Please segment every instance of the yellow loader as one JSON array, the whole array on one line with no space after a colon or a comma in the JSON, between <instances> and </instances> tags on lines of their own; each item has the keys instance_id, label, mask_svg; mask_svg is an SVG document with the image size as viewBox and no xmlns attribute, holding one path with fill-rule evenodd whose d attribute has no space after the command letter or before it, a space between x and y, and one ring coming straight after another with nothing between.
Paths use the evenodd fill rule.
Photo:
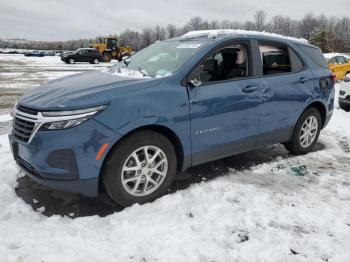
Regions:
<instances>
[{"instance_id":1,"label":"yellow loader","mask_svg":"<svg viewBox=\"0 0 350 262\"><path fill-rule=\"evenodd\" d=\"M121 46L118 44L118 40L119 39L115 38L108 37L103 39L102 43L98 43L92 44L92 48L98 49L102 56L104 61L106 62L110 62L112 58L113 59L116 59L120 61L121 61L123 57L129 56L133 53L132 47L128 46Z\"/></svg>"}]
</instances>

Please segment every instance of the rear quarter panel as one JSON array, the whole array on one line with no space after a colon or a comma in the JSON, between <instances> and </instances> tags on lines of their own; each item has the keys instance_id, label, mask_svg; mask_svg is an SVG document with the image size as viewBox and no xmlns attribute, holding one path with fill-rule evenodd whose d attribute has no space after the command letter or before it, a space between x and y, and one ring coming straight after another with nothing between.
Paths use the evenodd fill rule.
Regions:
<instances>
[{"instance_id":1,"label":"rear quarter panel","mask_svg":"<svg viewBox=\"0 0 350 262\"><path fill-rule=\"evenodd\" d=\"M334 101L335 93L334 84L332 80L332 73L330 69L322 67L316 64L302 49L297 46L299 45L294 45L296 49L302 57L304 61L311 70L314 81L313 86L312 94L309 99L304 105L300 113L301 114L311 103L318 102L323 104L326 110L326 122L324 128L333 112L334 108ZM322 90L320 86L320 80L327 79L329 82L329 88L326 90ZM296 118L295 122L298 120Z\"/></svg>"}]
</instances>

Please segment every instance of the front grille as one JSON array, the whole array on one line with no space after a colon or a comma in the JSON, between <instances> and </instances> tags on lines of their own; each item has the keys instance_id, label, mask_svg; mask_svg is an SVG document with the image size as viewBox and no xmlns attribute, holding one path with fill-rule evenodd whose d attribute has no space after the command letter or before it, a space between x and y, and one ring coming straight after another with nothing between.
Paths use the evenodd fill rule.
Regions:
<instances>
[{"instance_id":1,"label":"front grille","mask_svg":"<svg viewBox=\"0 0 350 262\"><path fill-rule=\"evenodd\" d=\"M30 142L30 138L31 138L35 129L36 124L38 120L38 112L35 110L25 107L17 105L17 106L14 110L13 126L12 133L14 137L21 141L26 142Z\"/></svg>"},{"instance_id":2,"label":"front grille","mask_svg":"<svg viewBox=\"0 0 350 262\"><path fill-rule=\"evenodd\" d=\"M12 132L15 137L20 140L24 142L28 142L30 138L34 128L35 124L34 122L29 121L16 117L14 117L13 122L13 130Z\"/></svg>"},{"instance_id":3,"label":"front grille","mask_svg":"<svg viewBox=\"0 0 350 262\"><path fill-rule=\"evenodd\" d=\"M17 109L22 112L33 115L37 115L38 111L35 110L30 108L18 105L17 104Z\"/></svg>"}]
</instances>

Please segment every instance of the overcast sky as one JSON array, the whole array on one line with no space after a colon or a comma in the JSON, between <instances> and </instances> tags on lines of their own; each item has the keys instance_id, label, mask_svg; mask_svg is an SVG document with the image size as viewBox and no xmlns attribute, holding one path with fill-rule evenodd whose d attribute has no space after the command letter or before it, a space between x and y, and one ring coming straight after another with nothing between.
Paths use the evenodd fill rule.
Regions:
<instances>
[{"instance_id":1,"label":"overcast sky","mask_svg":"<svg viewBox=\"0 0 350 262\"><path fill-rule=\"evenodd\" d=\"M305 13L312 12L317 15L322 13L328 16L335 15L341 16L349 15L350 5L349 0L278 0L186 0L145 0L141 1L135 0L131 1L109 0L99 0L93 1L79 0L0 0L0 37L17 38L24 38L34 40L62 40L82 38L92 38L100 35L117 34L127 28L138 30L148 26L152 27L158 24L164 26L170 23L182 26L193 16L199 16L209 20L215 19L220 20L226 19L233 20L252 20L254 13L258 10L264 9L269 17L279 14L298 18L302 17Z\"/></svg>"}]
</instances>

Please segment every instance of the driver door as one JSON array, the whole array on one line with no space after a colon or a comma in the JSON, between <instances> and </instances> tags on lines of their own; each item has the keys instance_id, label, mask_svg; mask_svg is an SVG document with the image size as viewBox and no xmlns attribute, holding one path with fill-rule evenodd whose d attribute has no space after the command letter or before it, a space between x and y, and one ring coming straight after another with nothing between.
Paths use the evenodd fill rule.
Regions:
<instances>
[{"instance_id":1,"label":"driver door","mask_svg":"<svg viewBox=\"0 0 350 262\"><path fill-rule=\"evenodd\" d=\"M219 48L211 52L192 72L188 77L189 85L190 108L191 120L192 158L193 165L195 165L253 149L256 143L258 133L259 115L258 109L261 100L260 95L260 80L252 78L252 70L250 48L248 40L243 42L234 42Z\"/></svg>"},{"instance_id":2,"label":"driver door","mask_svg":"<svg viewBox=\"0 0 350 262\"><path fill-rule=\"evenodd\" d=\"M88 55L87 50L80 50L79 53L79 55L76 60L78 62L88 62L89 60L89 59Z\"/></svg>"}]
</instances>

